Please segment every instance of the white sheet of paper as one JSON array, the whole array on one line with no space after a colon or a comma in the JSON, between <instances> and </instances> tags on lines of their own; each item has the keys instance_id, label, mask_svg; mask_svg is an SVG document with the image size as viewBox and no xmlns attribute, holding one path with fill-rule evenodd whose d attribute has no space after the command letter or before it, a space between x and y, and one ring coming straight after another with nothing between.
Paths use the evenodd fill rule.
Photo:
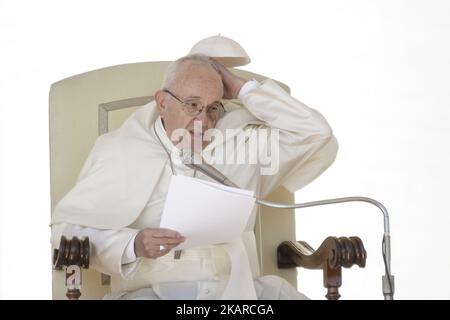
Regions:
<instances>
[{"instance_id":1,"label":"white sheet of paper","mask_svg":"<svg viewBox=\"0 0 450 320\"><path fill-rule=\"evenodd\" d=\"M225 186L207 181L184 176L173 176L170 185L161 219L160 227L167 228L180 232L187 239L183 243L176 247L176 249L184 249L197 246L231 242L239 237L244 231L252 211L255 203L254 192L250 190L239 189Z\"/></svg>"}]
</instances>

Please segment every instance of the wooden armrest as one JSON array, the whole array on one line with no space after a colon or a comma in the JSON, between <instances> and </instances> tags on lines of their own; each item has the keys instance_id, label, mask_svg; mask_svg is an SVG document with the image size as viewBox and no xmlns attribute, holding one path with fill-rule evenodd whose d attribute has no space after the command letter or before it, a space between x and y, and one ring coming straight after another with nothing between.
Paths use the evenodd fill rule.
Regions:
<instances>
[{"instance_id":1,"label":"wooden armrest","mask_svg":"<svg viewBox=\"0 0 450 320\"><path fill-rule=\"evenodd\" d=\"M279 268L284 268L303 267L309 269L322 269L324 274L324 287L328 289L326 297L330 300L337 300L340 296L338 289L341 285L342 281L341 267L349 268L356 265L364 269L366 261L367 254L361 239L357 237L327 237L316 251L310 245L303 241L293 242L295 241L285 241L278 246L277 252Z\"/></svg>"},{"instance_id":2,"label":"wooden armrest","mask_svg":"<svg viewBox=\"0 0 450 320\"><path fill-rule=\"evenodd\" d=\"M66 295L69 300L78 300L81 295L81 268L88 269L89 267L89 261L90 251L89 238L78 239L76 236L69 240L65 236L61 236L59 249L54 249L53 258L53 268L56 270L65 270L66 274L66 283L67 291Z\"/></svg>"}]
</instances>

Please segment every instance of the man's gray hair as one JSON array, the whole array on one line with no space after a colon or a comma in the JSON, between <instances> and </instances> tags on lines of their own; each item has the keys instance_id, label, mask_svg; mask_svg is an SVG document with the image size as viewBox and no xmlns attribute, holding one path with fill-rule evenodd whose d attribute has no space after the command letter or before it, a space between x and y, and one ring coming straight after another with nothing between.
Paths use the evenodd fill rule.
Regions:
<instances>
[{"instance_id":1,"label":"man's gray hair","mask_svg":"<svg viewBox=\"0 0 450 320\"><path fill-rule=\"evenodd\" d=\"M193 65L197 65L201 66L210 67L217 70L209 57L205 55L201 54L191 54L193 55L188 55L180 58L173 62L169 64L165 73L162 86L164 88L168 88L172 86L176 81L178 76L179 67L185 62L189 62Z\"/></svg>"}]
</instances>

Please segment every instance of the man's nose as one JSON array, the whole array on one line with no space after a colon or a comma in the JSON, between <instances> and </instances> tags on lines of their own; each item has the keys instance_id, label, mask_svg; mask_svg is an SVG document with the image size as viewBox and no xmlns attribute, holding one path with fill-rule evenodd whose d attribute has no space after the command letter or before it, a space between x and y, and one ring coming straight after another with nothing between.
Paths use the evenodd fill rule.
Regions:
<instances>
[{"instance_id":1,"label":"man's nose","mask_svg":"<svg viewBox=\"0 0 450 320\"><path fill-rule=\"evenodd\" d=\"M203 109L195 118L196 121L201 121L202 125L207 123L208 119L207 115L206 114L206 109L208 108L203 108Z\"/></svg>"}]
</instances>

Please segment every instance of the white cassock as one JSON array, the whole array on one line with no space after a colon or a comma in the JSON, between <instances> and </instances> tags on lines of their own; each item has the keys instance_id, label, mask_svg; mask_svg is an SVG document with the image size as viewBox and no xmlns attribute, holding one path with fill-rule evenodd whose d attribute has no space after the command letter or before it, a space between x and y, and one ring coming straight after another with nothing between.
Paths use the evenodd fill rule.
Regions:
<instances>
[{"instance_id":1,"label":"white cassock","mask_svg":"<svg viewBox=\"0 0 450 320\"><path fill-rule=\"evenodd\" d=\"M173 174L168 156L161 143L171 152L174 174L193 176L206 180L210 178L182 165L177 151L165 133L154 101L140 108L128 118L120 128L98 138L80 174L77 184L58 204L54 210L52 222L52 244L57 247L61 235L72 236L89 236L92 245L90 266L100 272L111 275L111 294L107 298L146 299L218 299L222 298L241 299L252 297L251 292L261 299L298 299L304 297L284 280L274 276L260 276L254 232L256 210L251 214L246 230L234 248L246 262L240 266L233 262L226 245L211 245L184 250L180 259L174 259L173 252L156 259L134 258L134 238L140 229L158 227L170 181ZM239 95L240 103L226 103L226 115L217 123L216 128L224 132L224 140L216 139L203 150L203 154L214 160L214 156L224 156L225 162L214 166L241 188L254 190L257 198L263 198L282 185L293 192L309 183L331 165L337 153L337 143L327 122L321 114L303 104L289 95L272 80L268 79L260 83L251 80L243 86ZM271 170L268 163L244 164L229 163L236 155L251 152L250 137L268 129L279 129L279 149L278 170L273 174L260 174ZM268 137L258 150L259 154L268 154ZM230 128L238 129L231 135L224 130ZM241 280L229 275L240 274ZM233 148L229 147L232 140Z\"/></svg>"}]
</instances>

